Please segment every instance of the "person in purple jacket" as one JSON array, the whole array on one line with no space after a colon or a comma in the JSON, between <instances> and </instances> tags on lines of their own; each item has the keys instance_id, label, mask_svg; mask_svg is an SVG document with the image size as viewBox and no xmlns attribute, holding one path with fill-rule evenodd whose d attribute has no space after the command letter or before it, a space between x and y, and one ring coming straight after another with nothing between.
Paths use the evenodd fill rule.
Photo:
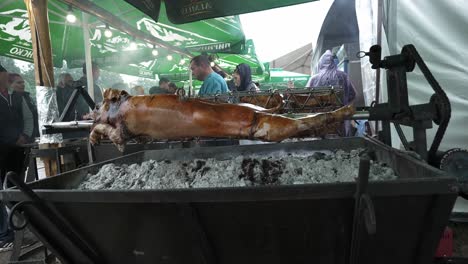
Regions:
<instances>
[{"instance_id":1,"label":"person in purple jacket","mask_svg":"<svg viewBox=\"0 0 468 264\"><path fill-rule=\"evenodd\" d=\"M338 85L342 87L344 91L342 101L344 105L351 104L354 100L356 95L356 91L353 85L348 76L345 72L338 70L337 66L334 61L335 57L331 51L327 50L321 57L318 64L318 73L310 78L306 86L307 87L331 86ZM350 126L349 122L345 121L345 135L350 137Z\"/></svg>"}]
</instances>

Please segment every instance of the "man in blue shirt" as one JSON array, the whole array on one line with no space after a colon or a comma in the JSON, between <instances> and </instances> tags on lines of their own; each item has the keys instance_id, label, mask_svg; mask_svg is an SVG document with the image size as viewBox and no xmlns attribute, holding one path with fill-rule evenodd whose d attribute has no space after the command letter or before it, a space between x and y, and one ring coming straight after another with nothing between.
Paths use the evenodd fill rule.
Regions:
<instances>
[{"instance_id":1,"label":"man in blue shirt","mask_svg":"<svg viewBox=\"0 0 468 264\"><path fill-rule=\"evenodd\" d=\"M205 55L200 55L192 58L190 67L193 75L195 76L195 78L203 82L198 95L219 94L228 92L227 84L225 80L218 74L213 71L210 65L209 57Z\"/></svg>"}]
</instances>

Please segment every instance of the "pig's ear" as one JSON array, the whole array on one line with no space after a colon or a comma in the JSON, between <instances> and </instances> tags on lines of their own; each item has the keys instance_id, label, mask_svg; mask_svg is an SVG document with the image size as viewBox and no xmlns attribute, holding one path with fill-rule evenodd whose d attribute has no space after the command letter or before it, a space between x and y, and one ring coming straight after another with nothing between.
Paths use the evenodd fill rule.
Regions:
<instances>
[{"instance_id":1,"label":"pig's ear","mask_svg":"<svg viewBox=\"0 0 468 264\"><path fill-rule=\"evenodd\" d=\"M115 89L106 89L103 95L104 100L110 101L114 102L120 100L120 91Z\"/></svg>"},{"instance_id":2,"label":"pig's ear","mask_svg":"<svg viewBox=\"0 0 468 264\"><path fill-rule=\"evenodd\" d=\"M103 97L105 99L110 99L112 93L112 89L110 88L108 88L104 90Z\"/></svg>"}]
</instances>

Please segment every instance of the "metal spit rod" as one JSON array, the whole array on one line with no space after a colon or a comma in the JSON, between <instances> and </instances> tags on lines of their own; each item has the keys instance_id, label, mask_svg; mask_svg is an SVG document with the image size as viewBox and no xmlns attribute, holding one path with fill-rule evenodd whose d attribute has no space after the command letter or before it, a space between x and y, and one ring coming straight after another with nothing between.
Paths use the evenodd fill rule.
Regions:
<instances>
[{"instance_id":1,"label":"metal spit rod","mask_svg":"<svg viewBox=\"0 0 468 264\"><path fill-rule=\"evenodd\" d=\"M70 121L68 122L55 122L51 124L47 125L44 125L44 127L49 128L53 128L57 129L64 128L91 128L93 124L93 121ZM367 111L358 111L349 119L354 120L359 120L368 119L369 117L369 112ZM296 117L302 117L310 114L311 113L307 114L303 113L305 114L293 114L295 118Z\"/></svg>"},{"instance_id":2,"label":"metal spit rod","mask_svg":"<svg viewBox=\"0 0 468 264\"><path fill-rule=\"evenodd\" d=\"M358 111L351 117L347 119L354 120L364 120L369 119L370 116L369 111ZM296 113L292 114L286 115L293 118L297 118L304 117L310 115L317 114L319 113Z\"/></svg>"},{"instance_id":3,"label":"metal spit rod","mask_svg":"<svg viewBox=\"0 0 468 264\"><path fill-rule=\"evenodd\" d=\"M362 120L369 119L370 116L369 111L358 111L349 119L354 120Z\"/></svg>"},{"instance_id":4,"label":"metal spit rod","mask_svg":"<svg viewBox=\"0 0 468 264\"><path fill-rule=\"evenodd\" d=\"M84 121L78 121L60 122L56 122L46 125L43 126L46 128L88 128L92 127L94 121L88 120Z\"/></svg>"}]
</instances>

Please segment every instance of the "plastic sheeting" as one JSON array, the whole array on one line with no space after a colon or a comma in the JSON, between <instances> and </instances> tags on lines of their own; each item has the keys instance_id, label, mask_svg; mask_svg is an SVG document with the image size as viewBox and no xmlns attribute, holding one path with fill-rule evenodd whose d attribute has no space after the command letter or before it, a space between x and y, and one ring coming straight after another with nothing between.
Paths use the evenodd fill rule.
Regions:
<instances>
[{"instance_id":1,"label":"plastic sheeting","mask_svg":"<svg viewBox=\"0 0 468 264\"><path fill-rule=\"evenodd\" d=\"M377 36L378 12L378 1L370 0L356 0L356 11L358 20L360 40L360 51L368 51L372 45L378 44ZM369 57L363 57L361 60L361 68L363 91L364 99L367 106L370 106L372 102L376 100L376 75L377 71L371 68L371 65L369 61ZM380 71L381 77L379 102L385 102L388 98L386 91L382 86L386 87L385 79L386 81L385 71ZM386 35L384 30L382 27L382 40L381 44L382 48L382 57L389 55Z\"/></svg>"},{"instance_id":2,"label":"plastic sheeting","mask_svg":"<svg viewBox=\"0 0 468 264\"><path fill-rule=\"evenodd\" d=\"M466 26L468 22L468 16L466 16L466 2L456 0L434 1L426 1L422 0L412 1L387 1L388 6L386 10L388 43L391 53L399 53L403 46L410 43L414 45L441 86L447 94L451 102L452 114L450 123L439 150L445 150L457 147L468 148L468 135L467 131L468 113L468 70L465 64L468 57L466 46L468 42L468 34L466 34ZM433 91L417 67L413 73L408 74L408 86L410 104L427 103ZM428 131L428 144L431 144L437 128L436 124L433 129ZM405 135L412 135L410 129L405 129ZM397 138L395 133L393 137Z\"/></svg>"},{"instance_id":3,"label":"plastic sheeting","mask_svg":"<svg viewBox=\"0 0 468 264\"><path fill-rule=\"evenodd\" d=\"M50 143L58 143L62 142L62 134L43 134L42 129L44 125L49 124L59 119L59 115L56 97L56 90L57 89L43 86L36 86L36 95L38 112L39 118L40 142L41 144Z\"/></svg>"},{"instance_id":4,"label":"plastic sheeting","mask_svg":"<svg viewBox=\"0 0 468 264\"><path fill-rule=\"evenodd\" d=\"M468 70L465 64L468 57L466 46L468 42L468 34L466 34L466 26L468 22L468 16L466 16L466 2L456 0L434 1L405 1L399 0L390 2L388 28L390 49L394 51L399 50L404 44L413 43L429 68L450 99L452 110L451 121L441 145L440 150L445 150L457 147L468 148L468 134L467 130L468 114ZM411 104L426 102L433 92L418 69L414 74L408 75L408 85ZM468 212L468 202L462 199L458 199L453 210L455 212ZM428 132L428 142L431 143L437 127ZM391 137L397 138L394 132ZM410 134L407 128L405 134Z\"/></svg>"},{"instance_id":5,"label":"plastic sheeting","mask_svg":"<svg viewBox=\"0 0 468 264\"><path fill-rule=\"evenodd\" d=\"M346 52L352 59L356 58L354 56L358 50L356 50L357 45L353 45L359 43L359 30L356 13L354 9L355 1L357 2L360 0L335 0L331 6L323 22L317 41L311 63L311 75L318 73L317 67L319 59L326 50L330 50L335 47L338 47L344 44L350 44L345 46Z\"/></svg>"},{"instance_id":6,"label":"plastic sheeting","mask_svg":"<svg viewBox=\"0 0 468 264\"><path fill-rule=\"evenodd\" d=\"M468 92L466 85L468 78L468 71L464 64L465 60L468 56L468 50L464 47L464 43L468 43L468 36L464 25L468 24L468 18L463 11L465 7L463 1L452 0L431 2L421 0L415 1L395 0L397 1L384 1L384 30L382 34L382 50L383 56L390 54L400 54L402 46L413 43L431 71L449 97L452 105L452 116L449 127L441 144L440 150L445 150L456 147L468 148L468 134L465 130L465 124L468 120ZM368 50L370 46L377 43L377 1L365 0L356 0L356 9L360 31L360 40L361 50ZM412 73L408 73L408 83L410 104L427 103L433 91L417 67ZM375 97L375 70L371 70L368 58L362 58L361 63L362 67L363 87L366 103L371 103ZM387 96L384 73L382 73L381 84L381 101L385 101ZM428 131L428 144L430 145L437 128L436 124L433 129ZM401 147L397 135L394 131L392 135L394 147ZM403 127L408 140L412 140L412 129Z\"/></svg>"},{"instance_id":7,"label":"plastic sheeting","mask_svg":"<svg viewBox=\"0 0 468 264\"><path fill-rule=\"evenodd\" d=\"M371 46L377 43L377 1L367 0L356 0L356 11L360 33L359 37L360 47L361 51L368 51ZM368 57L361 58L361 68L363 92L365 103L368 107L375 100L376 88L376 71L372 69Z\"/></svg>"},{"instance_id":8,"label":"plastic sheeting","mask_svg":"<svg viewBox=\"0 0 468 264\"><path fill-rule=\"evenodd\" d=\"M468 70L465 64L468 57L466 26L468 22L468 16L466 16L466 2L457 0L433 1L416 0L412 1L396 0L384 0L384 28L382 42L383 54L400 54L402 46L413 43L432 73L450 99L452 110L451 120L439 150L443 151L457 147L468 149L468 135L467 131L468 115ZM376 44L377 7L377 1L365 0L356 0L356 8L360 30L360 41L362 50L368 50L371 44ZM434 92L423 76L420 70L417 68L407 76L410 104L427 103ZM364 89L366 102L371 102L375 95L375 71L371 70L368 59L363 59L361 63ZM466 201L458 200L453 210L468 212L468 205ZM401 144L394 128L392 134L392 142L394 147L399 148ZM428 130L428 147L432 142L437 128L435 124L433 129ZM412 140L412 132L410 128L402 127L408 140ZM386 86L382 85L381 89L384 102L387 93ZM385 79L383 75L380 83L385 85Z\"/></svg>"},{"instance_id":9,"label":"plastic sheeting","mask_svg":"<svg viewBox=\"0 0 468 264\"><path fill-rule=\"evenodd\" d=\"M372 45L378 44L377 34L378 28L378 1L368 0L356 0L356 11L359 29L359 38L360 50L367 52ZM361 58L361 67L362 91L365 105L370 106L376 99L376 79L377 71L371 68L371 64L368 56ZM380 89L379 102L381 103L386 101L388 97L383 87L387 85L385 82L386 78L385 71L380 71ZM388 55L388 48L386 44L386 37L385 32L382 28L382 56ZM376 128L373 120L370 124L372 129Z\"/></svg>"}]
</instances>

